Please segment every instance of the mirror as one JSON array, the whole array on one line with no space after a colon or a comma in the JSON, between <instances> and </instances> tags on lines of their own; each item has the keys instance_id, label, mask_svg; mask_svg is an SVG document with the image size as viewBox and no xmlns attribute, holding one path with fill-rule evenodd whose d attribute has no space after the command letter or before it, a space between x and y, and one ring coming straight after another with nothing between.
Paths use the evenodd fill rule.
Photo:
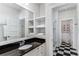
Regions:
<instances>
[{"instance_id":1,"label":"mirror","mask_svg":"<svg viewBox=\"0 0 79 59\"><path fill-rule=\"evenodd\" d=\"M28 27L27 24L28 26L27 21L29 19L33 19L33 15L30 13L31 12L27 10L20 6L15 4L16 3L3 3L1 4L0 5L0 42L10 40L16 40L18 38L25 38L23 37L27 36L27 31L28 33L27 28ZM26 22L26 23L25 24L25 22Z\"/></svg>"}]
</instances>

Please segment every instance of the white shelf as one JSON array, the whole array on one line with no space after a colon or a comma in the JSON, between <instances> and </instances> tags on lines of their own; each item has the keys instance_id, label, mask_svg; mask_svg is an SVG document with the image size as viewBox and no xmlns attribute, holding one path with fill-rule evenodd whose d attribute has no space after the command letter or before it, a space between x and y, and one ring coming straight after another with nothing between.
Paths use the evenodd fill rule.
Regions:
<instances>
[{"instance_id":1,"label":"white shelf","mask_svg":"<svg viewBox=\"0 0 79 59\"><path fill-rule=\"evenodd\" d=\"M37 28L41 28L45 27L44 23L43 25L39 25L35 27Z\"/></svg>"},{"instance_id":2,"label":"white shelf","mask_svg":"<svg viewBox=\"0 0 79 59\"><path fill-rule=\"evenodd\" d=\"M45 18L45 16L41 16L41 17L34 18L36 19L39 20L37 19Z\"/></svg>"},{"instance_id":3,"label":"white shelf","mask_svg":"<svg viewBox=\"0 0 79 59\"><path fill-rule=\"evenodd\" d=\"M34 28L34 26L30 26L27 28Z\"/></svg>"},{"instance_id":4,"label":"white shelf","mask_svg":"<svg viewBox=\"0 0 79 59\"><path fill-rule=\"evenodd\" d=\"M36 35L44 35L44 33L39 33Z\"/></svg>"},{"instance_id":5,"label":"white shelf","mask_svg":"<svg viewBox=\"0 0 79 59\"><path fill-rule=\"evenodd\" d=\"M29 33L29 35L33 35L35 33Z\"/></svg>"},{"instance_id":6,"label":"white shelf","mask_svg":"<svg viewBox=\"0 0 79 59\"><path fill-rule=\"evenodd\" d=\"M37 35L45 35L45 16L43 16L35 18L35 30Z\"/></svg>"},{"instance_id":7,"label":"white shelf","mask_svg":"<svg viewBox=\"0 0 79 59\"><path fill-rule=\"evenodd\" d=\"M39 33L36 35L35 36L39 38L44 38L45 40L45 34L43 33Z\"/></svg>"}]
</instances>

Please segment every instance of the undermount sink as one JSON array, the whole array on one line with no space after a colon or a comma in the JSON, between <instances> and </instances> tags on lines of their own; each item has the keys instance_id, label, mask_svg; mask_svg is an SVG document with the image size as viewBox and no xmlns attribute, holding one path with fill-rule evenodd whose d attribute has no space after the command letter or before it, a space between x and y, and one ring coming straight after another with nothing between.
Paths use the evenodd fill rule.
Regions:
<instances>
[{"instance_id":1,"label":"undermount sink","mask_svg":"<svg viewBox=\"0 0 79 59\"><path fill-rule=\"evenodd\" d=\"M29 44L22 46L17 49L21 50L25 50L28 49L32 47L32 45L27 45Z\"/></svg>"}]
</instances>

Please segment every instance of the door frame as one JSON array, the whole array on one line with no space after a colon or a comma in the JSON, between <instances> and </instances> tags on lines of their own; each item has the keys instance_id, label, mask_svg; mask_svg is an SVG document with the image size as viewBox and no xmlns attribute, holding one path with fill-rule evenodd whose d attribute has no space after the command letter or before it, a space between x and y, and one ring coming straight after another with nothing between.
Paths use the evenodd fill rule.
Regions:
<instances>
[{"instance_id":1,"label":"door frame","mask_svg":"<svg viewBox=\"0 0 79 59\"><path fill-rule=\"evenodd\" d=\"M58 3L51 4L53 3L48 4L50 3L46 4L46 12L45 10L46 14L46 46L47 50L46 48L47 52L47 55L51 55L52 57L53 53L53 34L54 36L53 31L53 20L52 22L53 18L54 17L52 17L54 12L53 9L56 8L63 6L66 8L69 6L69 4L72 8L72 6L76 6L77 4L70 3L68 4L69 3L65 3L61 4L61 3L56 4ZM67 7L66 6L67 4Z\"/></svg>"}]
</instances>

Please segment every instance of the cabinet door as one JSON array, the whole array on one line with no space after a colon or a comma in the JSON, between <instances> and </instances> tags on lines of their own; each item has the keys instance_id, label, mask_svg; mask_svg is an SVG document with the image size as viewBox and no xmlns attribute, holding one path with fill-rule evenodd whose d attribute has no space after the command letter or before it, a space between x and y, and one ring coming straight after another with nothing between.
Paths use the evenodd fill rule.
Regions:
<instances>
[{"instance_id":1,"label":"cabinet door","mask_svg":"<svg viewBox=\"0 0 79 59\"><path fill-rule=\"evenodd\" d=\"M25 54L24 56L45 56L46 55L45 52L46 54L45 47L45 43L43 44L31 51Z\"/></svg>"},{"instance_id":2,"label":"cabinet door","mask_svg":"<svg viewBox=\"0 0 79 59\"><path fill-rule=\"evenodd\" d=\"M39 48L39 49L41 56L45 56L46 55L45 44L46 43L42 44Z\"/></svg>"},{"instance_id":3,"label":"cabinet door","mask_svg":"<svg viewBox=\"0 0 79 59\"><path fill-rule=\"evenodd\" d=\"M33 50L25 54L24 56L39 56L40 55L39 48L38 46L37 48L36 48Z\"/></svg>"}]
</instances>

